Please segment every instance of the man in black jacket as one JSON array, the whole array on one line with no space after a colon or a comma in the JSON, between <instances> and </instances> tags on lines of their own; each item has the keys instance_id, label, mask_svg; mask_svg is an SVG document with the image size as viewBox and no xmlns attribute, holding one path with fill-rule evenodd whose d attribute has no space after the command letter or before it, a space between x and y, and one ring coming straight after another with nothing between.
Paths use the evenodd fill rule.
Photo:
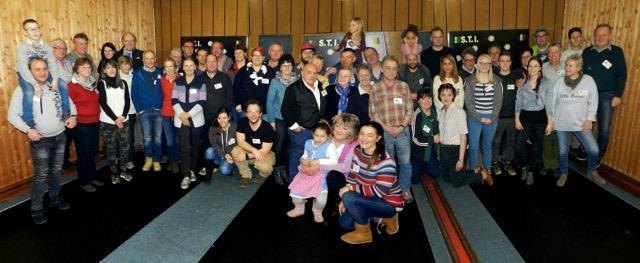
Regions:
<instances>
[{"instance_id":1,"label":"man in black jacket","mask_svg":"<svg viewBox=\"0 0 640 263\"><path fill-rule=\"evenodd\" d=\"M135 47L137 40L136 36L130 32L125 32L122 36L121 41L122 39L123 46L115 55L116 61L119 57L124 56L130 57L132 61L132 66L133 70L137 70L143 66L143 52Z\"/></svg>"},{"instance_id":2,"label":"man in black jacket","mask_svg":"<svg viewBox=\"0 0 640 263\"><path fill-rule=\"evenodd\" d=\"M318 74L318 70L314 64L308 63L303 67L301 79L293 83L286 89L282 105L281 112L284 120L289 128L288 132L290 140L289 171L289 178L291 181L298 171L299 160L304 151L304 145L307 140L312 138L312 133L309 129L321 119L324 114L326 106L326 90L322 89L322 84L317 80Z\"/></svg>"}]
</instances>

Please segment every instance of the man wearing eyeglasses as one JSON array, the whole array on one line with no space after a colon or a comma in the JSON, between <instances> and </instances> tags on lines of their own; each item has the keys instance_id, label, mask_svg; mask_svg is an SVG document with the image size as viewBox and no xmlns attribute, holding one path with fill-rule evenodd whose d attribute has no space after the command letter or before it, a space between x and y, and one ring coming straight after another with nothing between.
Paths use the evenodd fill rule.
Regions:
<instances>
[{"instance_id":1,"label":"man wearing eyeglasses","mask_svg":"<svg viewBox=\"0 0 640 263\"><path fill-rule=\"evenodd\" d=\"M132 62L132 66L133 70L140 69L143 65L143 51L136 48L137 39L135 35L131 32L126 32L122 35L121 39L123 46L115 55L116 61L119 57L124 56L131 58Z\"/></svg>"}]
</instances>

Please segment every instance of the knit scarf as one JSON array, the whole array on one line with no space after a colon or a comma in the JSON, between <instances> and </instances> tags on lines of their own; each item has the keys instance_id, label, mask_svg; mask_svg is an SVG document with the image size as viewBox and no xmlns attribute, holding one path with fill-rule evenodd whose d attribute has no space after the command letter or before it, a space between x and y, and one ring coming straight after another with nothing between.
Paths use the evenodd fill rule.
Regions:
<instances>
[{"instance_id":1,"label":"knit scarf","mask_svg":"<svg viewBox=\"0 0 640 263\"><path fill-rule=\"evenodd\" d=\"M277 78L282 82L285 87L288 87L291 83L295 82L298 78L298 76L296 72L291 72L290 77L289 79L285 79L283 75L282 76L281 71L278 71L276 74L276 78Z\"/></svg>"},{"instance_id":2,"label":"knit scarf","mask_svg":"<svg viewBox=\"0 0 640 263\"><path fill-rule=\"evenodd\" d=\"M577 85L578 85L581 80L583 76L583 73L579 73L579 77L574 80L572 80L569 76L565 76L564 79L565 84L571 88L571 89L575 89Z\"/></svg>"},{"instance_id":3,"label":"knit scarf","mask_svg":"<svg viewBox=\"0 0 640 263\"><path fill-rule=\"evenodd\" d=\"M349 91L350 92L351 87L349 84L348 86L343 88L340 84L336 84L336 90L339 95L340 96L338 106L339 113L346 112L347 108L348 98Z\"/></svg>"},{"instance_id":4,"label":"knit scarf","mask_svg":"<svg viewBox=\"0 0 640 263\"><path fill-rule=\"evenodd\" d=\"M94 88L95 90L97 84L96 80L91 74L85 83L75 72L72 77L72 82L80 84L83 88L89 91L94 91Z\"/></svg>"}]
</instances>

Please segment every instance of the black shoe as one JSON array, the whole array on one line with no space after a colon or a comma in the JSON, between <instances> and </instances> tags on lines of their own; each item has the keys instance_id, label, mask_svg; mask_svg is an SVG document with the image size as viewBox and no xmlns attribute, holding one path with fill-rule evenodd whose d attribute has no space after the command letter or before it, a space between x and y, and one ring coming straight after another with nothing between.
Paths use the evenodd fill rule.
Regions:
<instances>
[{"instance_id":1,"label":"black shoe","mask_svg":"<svg viewBox=\"0 0 640 263\"><path fill-rule=\"evenodd\" d=\"M492 165L492 173L495 175L500 175L504 172L503 171L500 163L496 162L493 162Z\"/></svg>"},{"instance_id":2,"label":"black shoe","mask_svg":"<svg viewBox=\"0 0 640 263\"><path fill-rule=\"evenodd\" d=\"M276 183L277 184L282 186L284 185L284 181L281 174L281 170L279 169L275 169L273 175L274 175L274 179Z\"/></svg>"},{"instance_id":3,"label":"black shoe","mask_svg":"<svg viewBox=\"0 0 640 263\"><path fill-rule=\"evenodd\" d=\"M587 159L587 155L585 151L580 146L575 152L575 158L580 161L586 161Z\"/></svg>"},{"instance_id":4,"label":"black shoe","mask_svg":"<svg viewBox=\"0 0 640 263\"><path fill-rule=\"evenodd\" d=\"M40 225L44 224L48 222L48 220L45 214L45 211L43 210L39 210L37 211L32 211L32 217L36 225Z\"/></svg>"},{"instance_id":5,"label":"black shoe","mask_svg":"<svg viewBox=\"0 0 640 263\"><path fill-rule=\"evenodd\" d=\"M91 181L90 184L94 185L96 187L100 187L104 186L104 183L96 179L96 180Z\"/></svg>"},{"instance_id":6,"label":"black shoe","mask_svg":"<svg viewBox=\"0 0 640 263\"><path fill-rule=\"evenodd\" d=\"M50 203L50 207L53 207L59 210L68 210L72 207L71 206L68 202L64 201L64 199L60 197L57 197L55 201Z\"/></svg>"}]
</instances>

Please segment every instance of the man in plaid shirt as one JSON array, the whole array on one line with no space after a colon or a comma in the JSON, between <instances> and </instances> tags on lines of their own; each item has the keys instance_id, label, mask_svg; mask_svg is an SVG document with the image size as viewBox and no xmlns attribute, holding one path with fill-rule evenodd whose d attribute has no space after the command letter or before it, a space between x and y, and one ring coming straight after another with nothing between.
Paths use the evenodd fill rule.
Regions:
<instances>
[{"instance_id":1,"label":"man in plaid shirt","mask_svg":"<svg viewBox=\"0 0 640 263\"><path fill-rule=\"evenodd\" d=\"M376 83L370 93L369 110L370 119L381 124L385 131L384 135L385 147L390 155L395 158L399 168L399 179L403 197L407 203L413 202L413 198L410 191L412 168L410 160L410 132L408 127L412 117L413 107L413 102L410 89L406 83L396 79L399 69L399 62L394 56L386 56L382 62L383 70L383 76L382 80Z\"/></svg>"}]
</instances>

